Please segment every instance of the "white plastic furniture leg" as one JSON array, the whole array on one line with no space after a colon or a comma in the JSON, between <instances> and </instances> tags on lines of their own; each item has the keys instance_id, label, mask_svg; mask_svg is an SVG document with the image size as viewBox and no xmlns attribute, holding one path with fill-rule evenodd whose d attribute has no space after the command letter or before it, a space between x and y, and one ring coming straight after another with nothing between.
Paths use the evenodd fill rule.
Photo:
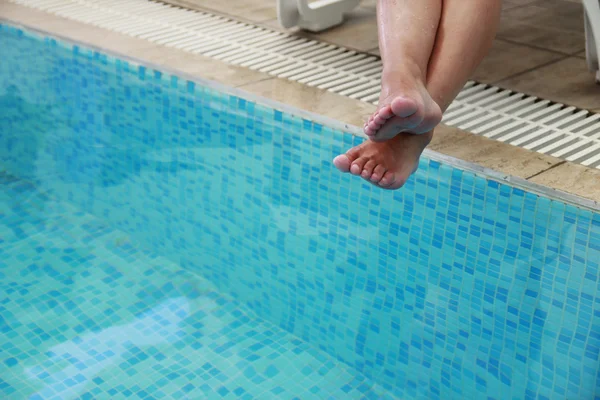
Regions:
<instances>
[{"instance_id":1,"label":"white plastic furniture leg","mask_svg":"<svg viewBox=\"0 0 600 400\"><path fill-rule=\"evenodd\" d=\"M600 54L600 0L583 0L584 10L585 15L584 16L586 40L586 57L588 68L592 71L596 71L596 82L600 84L600 74L599 70L600 68L598 55Z\"/></svg>"},{"instance_id":2,"label":"white plastic furniture leg","mask_svg":"<svg viewBox=\"0 0 600 400\"><path fill-rule=\"evenodd\" d=\"M285 28L290 28L297 26L302 29L314 32L322 31L342 23L344 14L355 8L360 2L360 0L320 0L309 2L309 0L277 0L277 9L278 19L281 25Z\"/></svg>"}]
</instances>

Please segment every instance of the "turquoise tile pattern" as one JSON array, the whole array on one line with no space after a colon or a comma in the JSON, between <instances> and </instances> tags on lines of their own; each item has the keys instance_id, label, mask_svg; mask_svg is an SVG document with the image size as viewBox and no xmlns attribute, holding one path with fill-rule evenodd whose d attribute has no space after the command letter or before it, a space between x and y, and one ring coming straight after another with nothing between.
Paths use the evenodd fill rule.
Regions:
<instances>
[{"instance_id":1,"label":"turquoise tile pattern","mask_svg":"<svg viewBox=\"0 0 600 400\"><path fill-rule=\"evenodd\" d=\"M279 398L390 398L382 388L329 355L312 347L281 328L259 318L229 296L224 296L207 280L152 252L139 250L132 246L128 234L109 227L106 223L68 203L50 198L30 183L3 174L0 178L0 203L2 207L0 286L2 290L0 356L0 388L3 399L110 399L127 397L149 399L195 399L218 398L232 399Z\"/></svg>"},{"instance_id":2,"label":"turquoise tile pattern","mask_svg":"<svg viewBox=\"0 0 600 400\"><path fill-rule=\"evenodd\" d=\"M419 170L401 191L385 192L333 169L330 159L362 139L209 87L4 24L0 26L0 315L0 397L10 399L123 398L392 399L600 399L600 215L483 178L433 160L421 159Z\"/></svg>"}]
</instances>

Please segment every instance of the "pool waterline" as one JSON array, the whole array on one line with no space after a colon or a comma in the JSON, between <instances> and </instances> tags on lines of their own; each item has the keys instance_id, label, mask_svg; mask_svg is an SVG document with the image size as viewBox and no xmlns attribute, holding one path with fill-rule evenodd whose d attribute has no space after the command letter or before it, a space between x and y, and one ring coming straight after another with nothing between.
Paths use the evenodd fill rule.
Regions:
<instances>
[{"instance_id":1,"label":"pool waterline","mask_svg":"<svg viewBox=\"0 0 600 400\"><path fill-rule=\"evenodd\" d=\"M233 96L244 98L248 100L316 123L366 139L363 129L357 126L344 123L324 115L309 111L247 91L242 88L233 87L213 80L206 79L198 75L186 73L166 65L159 65L150 61L124 54L114 52L110 48L81 43L74 39L34 27L23 25L0 17L0 23L22 28L42 35L54 37L68 43L72 43L128 61L138 66L145 66L154 70L162 71L170 75L175 75L187 80ZM526 179L487 168L475 163L448 155L426 148L423 153L423 157L455 167L459 169L471 172L483 178L506 184L542 196L596 212L600 212L600 202L533 182ZM536 175L546 172L545 170L537 173ZM557 166L552 166L547 169L551 169ZM534 153L530 153L533 158Z\"/></svg>"}]
</instances>

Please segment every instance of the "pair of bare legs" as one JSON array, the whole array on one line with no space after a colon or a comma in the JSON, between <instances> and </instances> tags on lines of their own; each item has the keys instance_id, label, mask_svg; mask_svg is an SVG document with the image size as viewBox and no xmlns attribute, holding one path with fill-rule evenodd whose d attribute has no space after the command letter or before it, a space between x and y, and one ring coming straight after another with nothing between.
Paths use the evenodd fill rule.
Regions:
<instances>
[{"instance_id":1,"label":"pair of bare legs","mask_svg":"<svg viewBox=\"0 0 600 400\"><path fill-rule=\"evenodd\" d=\"M486 55L495 35L501 8L501 0L378 0L377 11L380 49L383 62L382 89L378 109L365 124L364 131L370 139L334 159L334 164L341 172L349 172L385 189L399 189L417 168L420 155L432 139L434 127L441 121L442 114L462 88L471 74Z\"/></svg>"}]
</instances>

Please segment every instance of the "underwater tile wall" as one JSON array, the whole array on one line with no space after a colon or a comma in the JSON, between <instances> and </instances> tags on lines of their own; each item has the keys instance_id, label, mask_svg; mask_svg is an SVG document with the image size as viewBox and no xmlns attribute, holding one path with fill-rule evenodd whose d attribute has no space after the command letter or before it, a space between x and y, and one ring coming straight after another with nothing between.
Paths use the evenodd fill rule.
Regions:
<instances>
[{"instance_id":1,"label":"underwater tile wall","mask_svg":"<svg viewBox=\"0 0 600 400\"><path fill-rule=\"evenodd\" d=\"M31 181L42 191L73 204L131 235L137 247L148 248L212 282L218 289L249 305L255 313L332 355L399 396L434 399L461 398L524 399L600 399L600 298L598 288L600 253L600 215L499 183L423 158L419 170L401 191L385 192L338 171L330 165L333 157L362 139L198 84L89 50L0 25L0 47L8 50L0 69L0 165L11 174Z\"/></svg>"}]
</instances>

